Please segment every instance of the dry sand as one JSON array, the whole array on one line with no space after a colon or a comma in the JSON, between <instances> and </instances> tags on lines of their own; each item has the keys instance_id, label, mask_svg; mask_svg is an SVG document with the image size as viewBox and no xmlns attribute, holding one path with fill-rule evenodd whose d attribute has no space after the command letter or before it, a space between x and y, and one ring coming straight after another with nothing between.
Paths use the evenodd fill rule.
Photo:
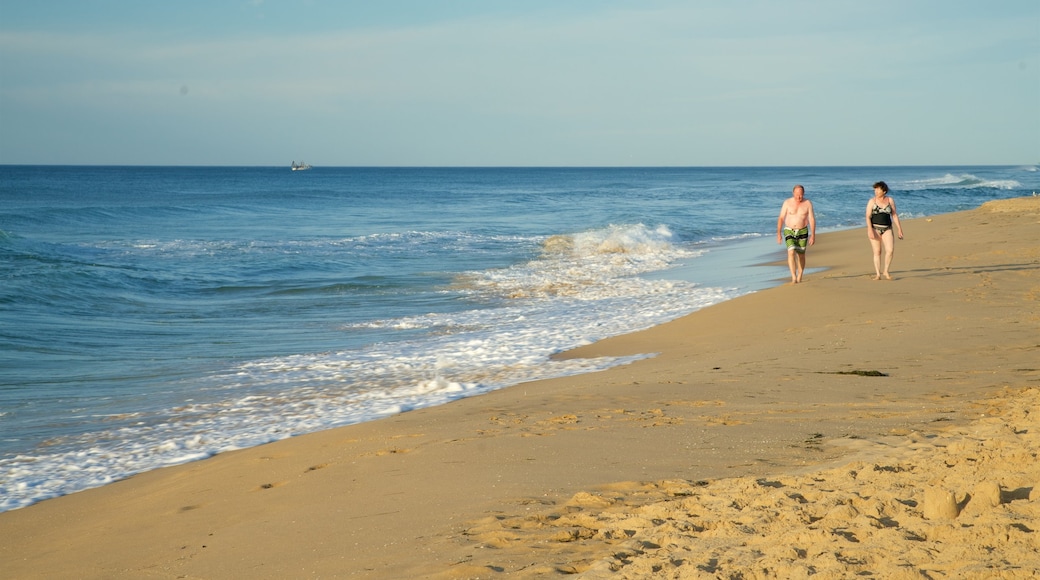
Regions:
<instances>
[{"instance_id":1,"label":"dry sand","mask_svg":"<svg viewBox=\"0 0 1040 580\"><path fill-rule=\"evenodd\" d=\"M824 234L809 251L809 267L828 267L800 284L783 286L724 303L647 331L608 340L565 354L578 357L657 352L655 357L599 373L531 383L370 423L331 430L140 475L117 483L0 514L0 577L9 578L545 578L578 574L587 578L847 578L1033 578L1040 568L1040 197L986 203L976 210L904 222L907 239L897 244L892 281L875 281L864 230Z\"/></svg>"}]
</instances>

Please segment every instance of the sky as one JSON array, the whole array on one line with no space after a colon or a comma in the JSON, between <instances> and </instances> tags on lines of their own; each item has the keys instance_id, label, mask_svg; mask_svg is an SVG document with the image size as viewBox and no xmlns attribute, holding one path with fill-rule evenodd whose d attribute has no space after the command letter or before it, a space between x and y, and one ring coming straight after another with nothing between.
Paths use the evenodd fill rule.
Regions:
<instances>
[{"instance_id":1,"label":"sky","mask_svg":"<svg viewBox=\"0 0 1040 580\"><path fill-rule=\"evenodd\" d=\"M727 166L1012 165L1040 163L1040 3L1035 0L485 0L0 0L0 164L205 165L279 166L302 160L316 166Z\"/></svg>"}]
</instances>

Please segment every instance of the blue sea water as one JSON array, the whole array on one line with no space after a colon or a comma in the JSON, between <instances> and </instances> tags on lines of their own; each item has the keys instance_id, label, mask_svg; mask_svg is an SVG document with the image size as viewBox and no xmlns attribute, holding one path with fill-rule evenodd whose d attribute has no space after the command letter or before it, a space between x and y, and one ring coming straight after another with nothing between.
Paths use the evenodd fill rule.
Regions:
<instances>
[{"instance_id":1,"label":"blue sea water","mask_svg":"<svg viewBox=\"0 0 1040 580\"><path fill-rule=\"evenodd\" d=\"M873 181L887 180L904 219L972 208L988 200L1024 196L1040 190L1040 174L1035 167L594 168L357 168L151 167L0 166L0 512L147 471L316 430L365 421L536 379L585 372L624 363L628 360L550 361L550 354L599 339L648 327L787 279L786 269L755 265L785 256L773 237L779 206L798 182L814 202L821 231L859 227ZM872 267L864 247L864 274Z\"/></svg>"}]
</instances>

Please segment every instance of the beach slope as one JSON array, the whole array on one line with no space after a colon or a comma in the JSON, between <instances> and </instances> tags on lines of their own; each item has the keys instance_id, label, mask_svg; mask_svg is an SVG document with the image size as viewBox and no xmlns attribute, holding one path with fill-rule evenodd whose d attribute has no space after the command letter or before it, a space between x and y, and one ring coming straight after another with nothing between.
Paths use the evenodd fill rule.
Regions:
<instances>
[{"instance_id":1,"label":"beach slope","mask_svg":"<svg viewBox=\"0 0 1040 580\"><path fill-rule=\"evenodd\" d=\"M723 303L645 331L602 341L559 356L584 357L654 354L631 364L597 373L526 384L381 420L317 433L156 471L0 515L0 564L4 578L535 578L580 574L587 578L844 577L862 574L888 578L1026 578L1040 570L1040 441L1040 197L990 202L975 210L905 221L906 239L897 244L892 281L873 281L869 245L862 229L824 234L808 252L810 272L803 284L785 285Z\"/></svg>"}]
</instances>

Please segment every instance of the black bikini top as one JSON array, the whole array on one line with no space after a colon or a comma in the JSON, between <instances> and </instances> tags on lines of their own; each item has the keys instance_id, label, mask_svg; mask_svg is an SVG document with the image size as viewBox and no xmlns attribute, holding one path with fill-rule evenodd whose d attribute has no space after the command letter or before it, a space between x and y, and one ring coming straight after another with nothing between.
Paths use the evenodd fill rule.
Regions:
<instances>
[{"instance_id":1,"label":"black bikini top","mask_svg":"<svg viewBox=\"0 0 1040 580\"><path fill-rule=\"evenodd\" d=\"M883 207L878 205L875 200L871 216L871 222L873 225L884 226L892 226L892 220L891 215L892 211L892 207L891 203Z\"/></svg>"}]
</instances>

